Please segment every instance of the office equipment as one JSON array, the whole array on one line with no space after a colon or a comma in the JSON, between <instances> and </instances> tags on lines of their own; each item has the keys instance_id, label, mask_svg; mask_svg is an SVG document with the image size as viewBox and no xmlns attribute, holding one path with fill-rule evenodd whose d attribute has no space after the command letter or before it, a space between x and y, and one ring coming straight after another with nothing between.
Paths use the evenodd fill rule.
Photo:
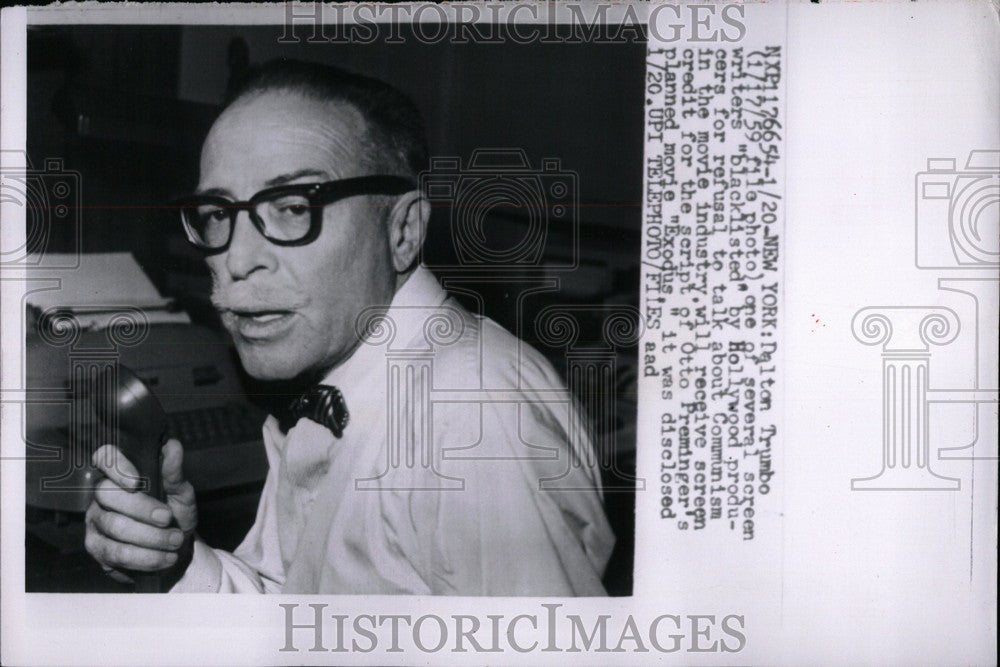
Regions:
<instances>
[{"instance_id":1,"label":"office equipment","mask_svg":"<svg viewBox=\"0 0 1000 667\"><path fill-rule=\"evenodd\" d=\"M214 491L261 481L266 475L267 463L260 432L266 413L248 401L243 392L232 347L222 335L203 327L185 324L152 324L144 341L140 345L119 347L114 361L132 370L158 397L166 414L168 436L178 438L184 447L184 471L197 492ZM73 345L57 346L37 334L30 334L26 343L28 392L32 399L26 404L27 484L27 503L35 507L72 512L85 512L95 476L89 460L104 430L94 417L93 401L73 379L74 368L79 374L82 365L94 363L93 351L107 344L104 330L83 331Z\"/></svg>"},{"instance_id":2,"label":"office equipment","mask_svg":"<svg viewBox=\"0 0 1000 667\"><path fill-rule=\"evenodd\" d=\"M75 254L45 253L45 265L60 267L75 267L71 269L40 270L33 273L33 277L57 281L57 288L30 291L27 297L28 304L38 312L58 312L72 314L78 326L86 330L103 329L111 325L114 319L124 309L138 309L148 324L175 323L190 323L191 319L186 313L174 307L172 300L161 295L131 253L123 252ZM29 259L31 265L41 265L39 260Z\"/></svg>"},{"instance_id":3,"label":"office equipment","mask_svg":"<svg viewBox=\"0 0 1000 667\"><path fill-rule=\"evenodd\" d=\"M84 515L100 475L90 462L94 451L102 444L115 441L99 413L108 413L94 394L93 384L113 367L121 378L128 368L158 398L164 413L162 422L148 425L180 440L184 448L184 473L196 492L200 511L199 534L215 546L233 549L252 524L261 487L268 468L261 429L267 411L249 400L232 343L220 331L196 324L169 299L162 296L130 253L100 253L61 258L55 265L77 268L32 274L54 288L31 291L27 299L25 403L23 409L26 480L26 535L25 588L31 591L127 591L103 574L84 549ZM130 432L155 420L148 412L123 426ZM155 591L154 584L141 583L139 590ZM118 443L131 447L129 434ZM152 456L142 467L154 467Z\"/></svg>"},{"instance_id":4,"label":"office equipment","mask_svg":"<svg viewBox=\"0 0 1000 667\"><path fill-rule=\"evenodd\" d=\"M260 431L265 414L246 399L231 344L221 333L193 324L187 314L173 307L171 300L162 296L130 253L95 253L63 258L55 266L78 265L71 271L38 272L38 278L50 279L57 288L31 291L27 298L34 323L29 329L26 342L28 399L25 410L27 457L27 502L36 508L83 513L96 476L89 457L109 437L97 419L90 385L110 366L126 367L157 396L166 414L167 435L178 438L185 447L185 473L197 491L213 491L263 480L267 467Z\"/></svg>"}]
</instances>

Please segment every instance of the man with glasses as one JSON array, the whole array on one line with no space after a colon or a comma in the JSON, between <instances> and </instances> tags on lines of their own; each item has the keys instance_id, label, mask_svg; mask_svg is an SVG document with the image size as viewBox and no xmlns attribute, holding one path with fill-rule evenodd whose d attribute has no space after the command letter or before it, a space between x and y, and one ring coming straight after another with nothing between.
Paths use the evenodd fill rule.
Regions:
<instances>
[{"instance_id":1,"label":"man with glasses","mask_svg":"<svg viewBox=\"0 0 1000 667\"><path fill-rule=\"evenodd\" d=\"M599 476L582 421L555 372L541 356L488 319L473 316L447 295L419 259L431 208L416 183L428 160L424 132L413 102L387 84L322 65L283 61L266 65L223 111L203 145L198 192L172 203L190 242L203 252L214 281L212 299L248 373L262 380L293 380L306 388L285 414L269 416L262 429L270 467L253 528L233 554L212 548L197 538L194 493L182 474L183 444L172 440L162 448L165 504L136 491L135 469L109 444L94 455L104 476L87 515L87 549L112 577L125 582L136 572L159 572L177 592L380 593L483 595L604 595L601 579L614 540L602 510ZM403 349L432 349L430 363L387 367L393 348L378 345L387 329ZM459 397L427 407L430 388L451 390Z\"/></svg>"}]
</instances>

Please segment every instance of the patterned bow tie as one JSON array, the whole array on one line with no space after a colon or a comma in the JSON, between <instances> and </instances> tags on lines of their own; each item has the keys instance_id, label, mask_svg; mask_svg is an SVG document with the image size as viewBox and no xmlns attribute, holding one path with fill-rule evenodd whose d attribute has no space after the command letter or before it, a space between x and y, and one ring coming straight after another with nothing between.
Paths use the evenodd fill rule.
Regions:
<instances>
[{"instance_id":1,"label":"patterned bow tie","mask_svg":"<svg viewBox=\"0 0 1000 667\"><path fill-rule=\"evenodd\" d=\"M341 392L337 387L325 385L317 386L293 400L282 424L282 430L286 432L297 423L300 418L305 417L328 428L336 438L340 439L349 420L349 413Z\"/></svg>"}]
</instances>

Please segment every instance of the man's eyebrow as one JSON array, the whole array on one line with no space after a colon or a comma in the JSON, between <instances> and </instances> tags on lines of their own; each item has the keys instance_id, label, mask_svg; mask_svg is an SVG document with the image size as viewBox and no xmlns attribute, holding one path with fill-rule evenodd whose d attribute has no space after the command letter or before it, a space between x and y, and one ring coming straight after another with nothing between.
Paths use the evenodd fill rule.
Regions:
<instances>
[{"instance_id":1,"label":"man's eyebrow","mask_svg":"<svg viewBox=\"0 0 1000 667\"><path fill-rule=\"evenodd\" d=\"M225 188L213 187L214 188L200 189L195 192L196 195L207 196L218 196L232 199L233 197L231 193L227 190Z\"/></svg>"},{"instance_id":2,"label":"man's eyebrow","mask_svg":"<svg viewBox=\"0 0 1000 667\"><path fill-rule=\"evenodd\" d=\"M264 184L265 187L272 187L282 185L296 180L300 178L311 177L316 177L329 178L329 174L322 170L310 168L306 168L289 173L279 175L267 180ZM230 191L224 188L218 187L214 187L201 190L197 190L195 194L199 195L218 196L233 199L234 197Z\"/></svg>"},{"instance_id":3,"label":"man's eyebrow","mask_svg":"<svg viewBox=\"0 0 1000 667\"><path fill-rule=\"evenodd\" d=\"M306 177L317 177L329 178L329 176L325 171L307 168L274 177L265 182L266 187L271 187L285 184L298 179Z\"/></svg>"}]
</instances>

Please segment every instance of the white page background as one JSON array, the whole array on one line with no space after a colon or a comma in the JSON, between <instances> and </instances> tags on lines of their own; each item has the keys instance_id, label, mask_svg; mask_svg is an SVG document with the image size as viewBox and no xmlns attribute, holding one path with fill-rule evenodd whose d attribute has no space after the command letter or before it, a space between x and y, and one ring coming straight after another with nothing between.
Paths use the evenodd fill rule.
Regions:
<instances>
[{"instance_id":1,"label":"white page background","mask_svg":"<svg viewBox=\"0 0 1000 667\"><path fill-rule=\"evenodd\" d=\"M151 601L131 596L21 595L23 588L23 463L3 462L3 653L7 664L330 663L443 662L753 664L988 664L996 662L996 460L938 461L932 440L932 466L939 474L961 479L959 491L852 492L851 479L876 475L880 466L882 388L880 347L860 345L850 330L855 312L867 306L948 306L962 318L963 330L951 345L931 350L931 387L969 388L973 374L971 310L961 296L937 289L944 272L918 269L914 263L914 180L929 158L954 157L961 168L971 149L1000 149L1000 30L995 9L987 2L918 2L748 4L750 31L755 10L787 19L783 356L783 428L775 464L782 517L765 521L751 550L733 540L687 552L659 523L655 494L638 494L636 586L633 599L563 601L567 612L651 618L661 614L745 614L748 644L740 654L644 653L468 655L278 653L284 638L280 603L291 598L164 597ZM340 613L539 613L537 601L456 598L448 599L324 597ZM934 419L933 432L959 441L970 437L970 411L955 410ZM19 304L4 287L4 345ZM986 430L975 454L996 458L996 431ZM21 430L5 411L4 448ZM7 33L16 14L5 14L4 68L10 67ZM270 18L256 10L249 20L281 22L278 7ZM240 16L222 8L215 22L237 22ZM162 12L155 21L188 15L178 10ZM996 365L996 350L988 350L980 363ZM995 299L981 316L997 320ZM4 83L4 106L18 92ZM719 568L731 568L733 575L718 577Z\"/></svg>"},{"instance_id":2,"label":"white page background","mask_svg":"<svg viewBox=\"0 0 1000 667\"><path fill-rule=\"evenodd\" d=\"M988 2L831 4L794 7L789 16L789 48L786 247L785 489L783 643L786 657L825 656L824 662L919 664L987 663L995 660L996 461L938 462L931 442L931 465L938 473L963 480L960 491L851 491L850 479L875 475L880 466L881 386L879 348L860 345L851 333L851 319L859 308L882 305L963 307L962 297L936 289L941 272L917 270L914 263L914 174L925 169L927 158L956 157L961 168L971 149L1000 149L998 17ZM962 335L946 348L931 348L931 386L969 387L972 317L966 311ZM932 434L969 433L968 411L932 430ZM996 430L981 454L996 457ZM980 315L996 323L996 284L991 311ZM980 363L996 365L995 347Z\"/></svg>"}]
</instances>

